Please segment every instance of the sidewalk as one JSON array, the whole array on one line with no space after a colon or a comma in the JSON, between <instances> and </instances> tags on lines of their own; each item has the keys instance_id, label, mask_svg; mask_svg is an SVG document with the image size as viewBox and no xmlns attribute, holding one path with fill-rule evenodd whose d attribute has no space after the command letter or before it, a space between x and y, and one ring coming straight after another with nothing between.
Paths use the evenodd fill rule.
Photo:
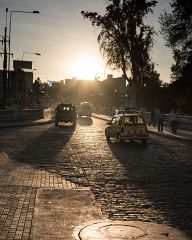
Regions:
<instances>
[{"instance_id":1,"label":"sidewalk","mask_svg":"<svg viewBox=\"0 0 192 240\"><path fill-rule=\"evenodd\" d=\"M161 136L168 137L176 139L188 141L192 142L192 131L190 131L182 130L178 129L177 134L173 134L171 131L171 128L166 126L165 125L164 130L161 134L161 132L158 132L157 127L150 126L150 128L148 125L148 131L153 134L156 134ZM97 118L103 119L104 120L108 121L113 117L105 115L97 114L94 113L93 116Z\"/></svg>"},{"instance_id":2,"label":"sidewalk","mask_svg":"<svg viewBox=\"0 0 192 240\"><path fill-rule=\"evenodd\" d=\"M167 137L176 138L174 139L179 139L187 141L191 141L192 143L192 133L191 131L181 130L179 129L177 132L177 134L175 134L171 132L171 128L166 126L164 128L163 132L158 132L157 127L153 127L152 126L148 127L149 132L159 135Z\"/></svg>"}]
</instances>

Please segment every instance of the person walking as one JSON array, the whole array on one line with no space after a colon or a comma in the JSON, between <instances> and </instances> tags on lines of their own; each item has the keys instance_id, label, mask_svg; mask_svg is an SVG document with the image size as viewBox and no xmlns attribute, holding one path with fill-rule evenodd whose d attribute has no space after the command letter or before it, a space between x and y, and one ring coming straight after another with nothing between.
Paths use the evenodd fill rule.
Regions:
<instances>
[{"instance_id":1,"label":"person walking","mask_svg":"<svg viewBox=\"0 0 192 240\"><path fill-rule=\"evenodd\" d=\"M176 108L174 108L170 113L170 119L171 125L172 133L176 134L177 132L177 128L178 122L179 114Z\"/></svg>"},{"instance_id":2,"label":"person walking","mask_svg":"<svg viewBox=\"0 0 192 240\"><path fill-rule=\"evenodd\" d=\"M154 128L155 126L155 109L152 109L151 114L150 123L149 121L148 126L151 126L151 123Z\"/></svg>"},{"instance_id":3,"label":"person walking","mask_svg":"<svg viewBox=\"0 0 192 240\"><path fill-rule=\"evenodd\" d=\"M164 123L165 117L164 111L163 113L161 110L160 108L160 110L157 114L157 118L158 128L158 132L163 132Z\"/></svg>"}]
</instances>

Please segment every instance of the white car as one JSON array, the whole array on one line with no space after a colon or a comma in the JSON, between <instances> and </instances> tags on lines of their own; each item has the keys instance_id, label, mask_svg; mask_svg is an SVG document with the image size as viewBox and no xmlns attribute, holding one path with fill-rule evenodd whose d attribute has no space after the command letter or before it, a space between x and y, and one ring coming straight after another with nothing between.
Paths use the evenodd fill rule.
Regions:
<instances>
[{"instance_id":1,"label":"white car","mask_svg":"<svg viewBox=\"0 0 192 240\"><path fill-rule=\"evenodd\" d=\"M91 105L87 102L82 102L79 107L78 112L78 116L81 117L83 116L90 117L92 116L92 109Z\"/></svg>"}]
</instances>

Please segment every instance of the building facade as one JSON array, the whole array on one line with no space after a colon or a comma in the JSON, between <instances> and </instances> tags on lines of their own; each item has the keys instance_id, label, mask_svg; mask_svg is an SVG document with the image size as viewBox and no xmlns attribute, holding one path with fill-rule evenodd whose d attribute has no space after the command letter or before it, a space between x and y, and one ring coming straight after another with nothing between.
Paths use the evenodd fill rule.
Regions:
<instances>
[{"instance_id":1,"label":"building facade","mask_svg":"<svg viewBox=\"0 0 192 240\"><path fill-rule=\"evenodd\" d=\"M33 72L26 72L20 69L19 70L9 71L8 76L10 77L7 79L6 86L6 97L7 95L6 103L7 105L11 105L12 103L16 101L21 105L25 106L28 103L29 99L29 93L30 93L33 82ZM1 108L3 104L3 93L4 89L3 88L2 69L0 72L0 104Z\"/></svg>"}]
</instances>

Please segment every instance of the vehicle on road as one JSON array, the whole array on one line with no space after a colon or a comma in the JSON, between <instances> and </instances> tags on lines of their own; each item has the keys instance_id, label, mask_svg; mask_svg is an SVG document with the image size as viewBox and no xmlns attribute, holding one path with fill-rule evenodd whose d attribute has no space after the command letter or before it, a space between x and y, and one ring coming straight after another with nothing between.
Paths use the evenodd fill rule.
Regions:
<instances>
[{"instance_id":1,"label":"vehicle on road","mask_svg":"<svg viewBox=\"0 0 192 240\"><path fill-rule=\"evenodd\" d=\"M58 126L60 122L61 123L69 123L73 125L71 126L75 126L77 121L77 116L76 111L74 105L70 104L66 104L62 103L60 104L58 104L55 110L55 126Z\"/></svg>"},{"instance_id":2,"label":"vehicle on road","mask_svg":"<svg viewBox=\"0 0 192 240\"><path fill-rule=\"evenodd\" d=\"M91 103L86 102L82 102L79 107L78 112L78 116L81 117L83 116L90 117L92 116L92 108L90 104Z\"/></svg>"},{"instance_id":3,"label":"vehicle on road","mask_svg":"<svg viewBox=\"0 0 192 240\"><path fill-rule=\"evenodd\" d=\"M105 134L107 141L108 139L109 142L110 138L114 138L120 141L121 142L125 140L133 140L138 139L145 143L147 142L149 134L148 135L147 125L144 120L142 115L135 113L121 113L113 116L110 122L107 122L107 126L105 130Z\"/></svg>"}]
</instances>

